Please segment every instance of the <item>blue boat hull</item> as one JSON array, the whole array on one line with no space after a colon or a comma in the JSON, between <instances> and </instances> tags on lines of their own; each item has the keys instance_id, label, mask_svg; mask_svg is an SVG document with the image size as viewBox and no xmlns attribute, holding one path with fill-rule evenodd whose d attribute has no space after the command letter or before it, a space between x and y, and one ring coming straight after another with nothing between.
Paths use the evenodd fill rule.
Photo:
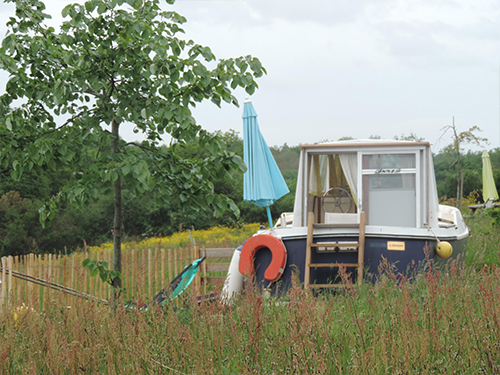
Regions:
<instances>
[{"instance_id":1,"label":"blue boat hull","mask_svg":"<svg viewBox=\"0 0 500 375\"><path fill-rule=\"evenodd\" d=\"M388 250L388 243L394 239L379 237L366 237L364 266L365 272L365 279L369 281L375 281L380 272L379 267L385 258L390 265L392 272L396 274L409 275L421 269L426 259L433 260L437 264L442 264L446 261L436 256L436 240L414 239L398 239L399 243L404 242L404 250ZM297 273L300 283L304 283L306 244L306 238L296 238L290 239L282 238L288 253L287 263L281 279L273 284L264 279L264 273L271 261L271 252L267 249L262 249L255 254L256 281L259 287L270 289L272 295L280 295L290 288L293 274ZM358 252L318 252L312 251L311 258L311 263L358 263ZM311 269L311 283L321 284L341 282L338 267ZM453 247L453 258L464 252L467 238L459 241L450 241ZM351 278L355 283L357 274L355 267L350 267L345 270L351 274ZM358 241L357 237L343 237L341 241ZM323 238L324 242L338 240L338 238Z\"/></svg>"}]
</instances>

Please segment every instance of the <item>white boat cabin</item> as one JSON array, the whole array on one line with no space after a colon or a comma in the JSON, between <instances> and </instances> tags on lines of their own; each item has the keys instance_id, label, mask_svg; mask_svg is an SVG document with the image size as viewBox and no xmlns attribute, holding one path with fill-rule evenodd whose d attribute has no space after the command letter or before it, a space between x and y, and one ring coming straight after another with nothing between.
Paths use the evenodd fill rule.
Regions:
<instances>
[{"instance_id":1,"label":"white boat cabin","mask_svg":"<svg viewBox=\"0 0 500 375\"><path fill-rule=\"evenodd\" d=\"M301 146L301 153L292 227L307 227L307 212L314 212L316 223L350 222L359 212L364 211L366 216L366 224L371 226L417 228L438 227L439 206L430 144L426 142L385 141L377 140L355 140Z\"/></svg>"}]
</instances>

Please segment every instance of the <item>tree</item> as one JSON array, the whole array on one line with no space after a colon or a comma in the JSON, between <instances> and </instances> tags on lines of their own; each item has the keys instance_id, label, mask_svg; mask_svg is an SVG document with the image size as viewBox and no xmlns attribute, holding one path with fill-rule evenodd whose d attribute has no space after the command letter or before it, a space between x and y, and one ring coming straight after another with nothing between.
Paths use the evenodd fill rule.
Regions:
<instances>
[{"instance_id":1,"label":"tree","mask_svg":"<svg viewBox=\"0 0 500 375\"><path fill-rule=\"evenodd\" d=\"M202 129L191 115L191 108L206 98L220 106L222 101L238 105L231 91L242 86L251 95L257 87L255 79L266 73L259 60L250 56L216 61L210 48L177 38L186 19L175 12L161 10L158 0L93 0L66 6L62 12L65 20L57 31L43 23L51 16L44 13L45 6L40 0L8 0L16 3L16 14L7 23L8 31L0 50L0 67L10 74L5 93L0 99L0 113L4 114L0 120L0 163L4 169L10 168L12 178L19 178L25 170L55 169L67 165L73 172L60 190L40 212L41 222L52 218L59 201L66 199L75 205L82 206L102 195L114 196L113 247L113 269L121 273L122 193L124 189L136 195L151 190L157 200L166 200L176 195L186 209L212 209L218 216L227 210L238 213L237 206L226 196L215 193L210 178L234 169L245 169L241 158L225 150L222 142ZM196 139L210 152L203 158L181 158L175 148ZM128 143L120 138L120 130L127 126L144 135L147 140ZM161 147L163 134L169 134L172 140L170 147ZM115 289L121 286L120 278L115 278L112 284Z\"/></svg>"},{"instance_id":2,"label":"tree","mask_svg":"<svg viewBox=\"0 0 500 375\"><path fill-rule=\"evenodd\" d=\"M487 143L487 138L481 138L474 133L482 130L477 126L473 126L466 131L463 131L459 133L455 125L455 120L453 116L452 120L452 124L446 126L441 129L442 133L441 138L447 131L452 130L452 143L444 148L440 153L454 153L456 157L455 161L450 165L450 169L455 163L457 167L457 200L456 204L460 211L462 207L463 187L464 175L461 166L461 153L464 151L463 146L466 144L474 144L479 146L482 143Z\"/></svg>"}]
</instances>

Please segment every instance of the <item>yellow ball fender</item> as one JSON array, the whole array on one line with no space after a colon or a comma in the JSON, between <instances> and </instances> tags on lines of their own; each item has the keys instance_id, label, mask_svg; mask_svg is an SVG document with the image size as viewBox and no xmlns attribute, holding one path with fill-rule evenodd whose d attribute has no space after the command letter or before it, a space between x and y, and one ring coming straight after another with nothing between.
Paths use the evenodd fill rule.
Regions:
<instances>
[{"instance_id":1,"label":"yellow ball fender","mask_svg":"<svg viewBox=\"0 0 500 375\"><path fill-rule=\"evenodd\" d=\"M448 242L444 241L440 241L442 242L439 242L436 248L436 252L438 256L444 259L446 259L450 257L452 255L453 251L452 245Z\"/></svg>"}]
</instances>

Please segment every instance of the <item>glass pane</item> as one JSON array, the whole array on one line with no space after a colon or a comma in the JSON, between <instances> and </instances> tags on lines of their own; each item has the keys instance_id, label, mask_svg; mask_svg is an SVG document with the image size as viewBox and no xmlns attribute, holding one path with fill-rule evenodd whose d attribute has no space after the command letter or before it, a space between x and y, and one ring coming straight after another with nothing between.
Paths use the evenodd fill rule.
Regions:
<instances>
[{"instance_id":1,"label":"glass pane","mask_svg":"<svg viewBox=\"0 0 500 375\"><path fill-rule=\"evenodd\" d=\"M383 169L391 169L412 168L416 168L415 154L384 154L380 155L363 155L363 169L374 169L378 170Z\"/></svg>"},{"instance_id":2,"label":"glass pane","mask_svg":"<svg viewBox=\"0 0 500 375\"><path fill-rule=\"evenodd\" d=\"M416 227L416 199L415 174L409 174L403 175L399 174L397 175L367 175L363 176L365 195L367 206L368 224L373 225L407 227Z\"/></svg>"},{"instance_id":3,"label":"glass pane","mask_svg":"<svg viewBox=\"0 0 500 375\"><path fill-rule=\"evenodd\" d=\"M392 174L382 175L378 174L376 175L371 175L370 182L370 189L401 189L406 188L415 189L415 174Z\"/></svg>"}]
</instances>

